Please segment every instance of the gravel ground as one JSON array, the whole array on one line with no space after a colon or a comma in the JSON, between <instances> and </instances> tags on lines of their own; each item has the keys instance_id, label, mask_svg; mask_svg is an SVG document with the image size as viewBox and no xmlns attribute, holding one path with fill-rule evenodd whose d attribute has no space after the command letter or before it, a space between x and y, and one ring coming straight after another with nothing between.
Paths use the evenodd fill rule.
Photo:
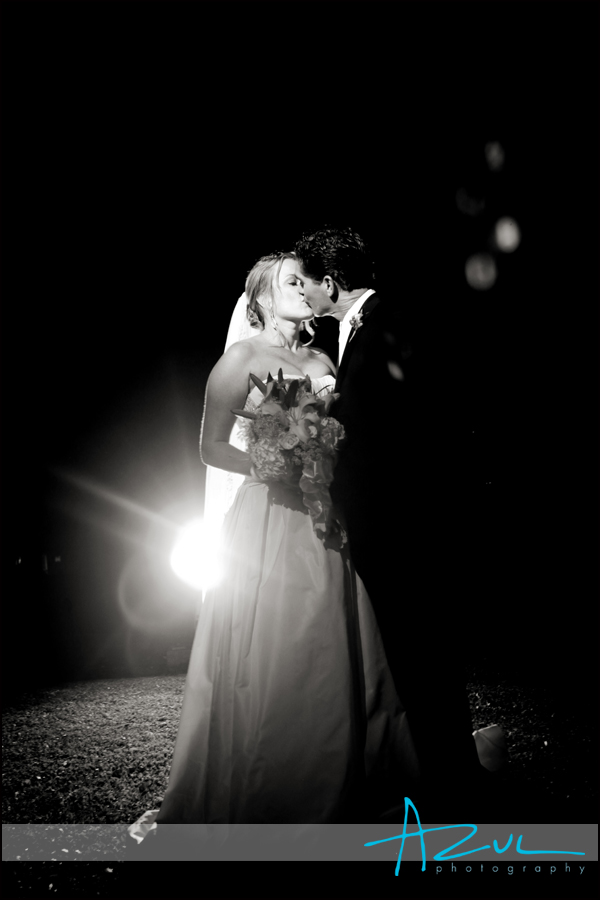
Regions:
<instances>
[{"instance_id":1,"label":"gravel ground","mask_svg":"<svg viewBox=\"0 0 600 900\"><path fill-rule=\"evenodd\" d=\"M3 823L133 823L144 810L159 806L166 787L186 679L183 674L127 679L108 679L71 683L25 695L3 712ZM597 802L595 730L577 709L565 710L556 692L538 686L518 684L495 677L493 672L472 670L468 687L474 729L497 723L504 729L509 749L509 762L498 778L507 784L532 792L565 813L571 809L574 816L548 821L595 822Z\"/></svg>"},{"instance_id":2,"label":"gravel ground","mask_svg":"<svg viewBox=\"0 0 600 900\"><path fill-rule=\"evenodd\" d=\"M3 824L74 825L81 823L130 824L146 810L159 806L166 788L183 695L185 675L162 676L77 682L29 693L14 702L3 712ZM513 822L593 822L597 821L596 745L595 732L578 707L569 714L556 691L530 684L516 684L483 667L471 671L468 687L474 729L497 723L504 729L509 750L509 762L497 778L503 792L522 799L524 805L514 809ZM57 851L53 862L27 862L27 853L19 863L4 864L12 896L119 896L117 884L125 863L109 861L89 863L66 829L53 828L48 834ZM67 861L83 861L85 866L71 867ZM85 890L80 884L85 870Z\"/></svg>"}]
</instances>

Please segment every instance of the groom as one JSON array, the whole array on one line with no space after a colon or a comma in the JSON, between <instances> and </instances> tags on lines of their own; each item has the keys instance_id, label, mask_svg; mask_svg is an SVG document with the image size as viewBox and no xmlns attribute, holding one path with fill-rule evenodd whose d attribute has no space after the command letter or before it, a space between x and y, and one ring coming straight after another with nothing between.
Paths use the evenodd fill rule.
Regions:
<instances>
[{"instance_id":1,"label":"groom","mask_svg":"<svg viewBox=\"0 0 600 900\"><path fill-rule=\"evenodd\" d=\"M336 468L331 494L344 519L352 557L372 602L399 697L405 707L422 767L426 808L419 810L422 822L441 814L458 815L460 803L475 795L483 773L477 757L462 667L460 603L461 597L460 543L456 520L459 500L457 436L453 433L452 410L431 361L407 343L399 309L380 297L373 287L373 266L364 240L350 229L325 228L303 235L295 246L306 301L316 317L331 315L340 322L338 372L335 390L341 394L330 412L343 424L348 438Z\"/></svg>"}]
</instances>

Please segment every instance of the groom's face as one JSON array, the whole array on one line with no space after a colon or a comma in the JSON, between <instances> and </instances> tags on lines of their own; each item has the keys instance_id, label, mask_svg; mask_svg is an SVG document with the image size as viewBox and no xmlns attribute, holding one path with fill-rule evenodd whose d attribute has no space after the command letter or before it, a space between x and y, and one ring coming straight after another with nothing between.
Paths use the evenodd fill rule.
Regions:
<instances>
[{"instance_id":1,"label":"groom's face","mask_svg":"<svg viewBox=\"0 0 600 900\"><path fill-rule=\"evenodd\" d=\"M331 288L331 280L327 276L320 282L313 279L306 273L301 263L299 263L299 272L304 296L304 300L311 308L315 316L325 316L331 314L336 310L336 305L332 300L330 286Z\"/></svg>"}]
</instances>

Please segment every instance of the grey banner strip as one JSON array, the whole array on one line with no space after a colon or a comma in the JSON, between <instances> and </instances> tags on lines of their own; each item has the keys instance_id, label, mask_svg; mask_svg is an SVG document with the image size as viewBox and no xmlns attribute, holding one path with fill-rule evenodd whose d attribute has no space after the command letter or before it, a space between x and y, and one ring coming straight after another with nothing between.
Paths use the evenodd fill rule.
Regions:
<instances>
[{"instance_id":1,"label":"grey banner strip","mask_svg":"<svg viewBox=\"0 0 600 900\"><path fill-rule=\"evenodd\" d=\"M164 825L149 832L140 844L136 843L123 825L2 825L2 861L112 861L152 859L158 861L210 860L229 861L388 861L397 863L402 843L403 822L396 824L351 825ZM476 827L464 825L422 825L426 863L450 869L452 864L505 863L547 863L575 866L598 861L598 826L586 824L484 824ZM422 847L415 823L409 820L401 860L422 862Z\"/></svg>"}]
</instances>

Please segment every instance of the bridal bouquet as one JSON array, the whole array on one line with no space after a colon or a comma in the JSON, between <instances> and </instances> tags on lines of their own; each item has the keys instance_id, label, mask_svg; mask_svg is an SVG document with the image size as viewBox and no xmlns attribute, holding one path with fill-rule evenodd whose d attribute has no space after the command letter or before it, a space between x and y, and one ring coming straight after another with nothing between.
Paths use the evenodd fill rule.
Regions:
<instances>
[{"instance_id":1,"label":"bridal bouquet","mask_svg":"<svg viewBox=\"0 0 600 900\"><path fill-rule=\"evenodd\" d=\"M304 505L308 508L315 531L322 532L325 538L334 528L331 498L328 487L332 483L337 450L345 435L343 426L334 418L327 415L330 406L339 395L330 393L323 398L312 392L310 376L299 379L284 378L280 369L277 381L269 374L266 385L250 372L250 378L264 395L256 410L231 410L234 414L245 419L242 429L255 471L262 480L282 482L302 492Z\"/></svg>"}]
</instances>

